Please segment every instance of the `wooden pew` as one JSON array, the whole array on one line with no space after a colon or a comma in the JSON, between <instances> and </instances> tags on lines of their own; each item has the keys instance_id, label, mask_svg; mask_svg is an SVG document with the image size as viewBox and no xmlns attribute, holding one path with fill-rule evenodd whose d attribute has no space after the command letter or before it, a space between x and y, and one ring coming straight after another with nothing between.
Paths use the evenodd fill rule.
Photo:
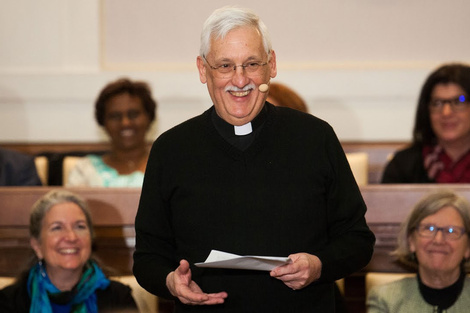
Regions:
<instances>
[{"instance_id":1,"label":"wooden pew","mask_svg":"<svg viewBox=\"0 0 470 313\"><path fill-rule=\"evenodd\" d=\"M68 188L72 191L82 196L88 201L95 227L96 235L95 246L97 255L121 274L130 274L132 263L132 253L135 241L134 221L140 195L140 189L114 188ZM402 268L393 263L393 259L389 254L395 247L399 225L413 205L425 194L433 190L446 187L446 185L371 185L360 188L368 208L366 216L369 225L376 235L377 239L374 255L365 271L402 272ZM30 210L34 202L54 187L2 187L0 191L0 251L7 253L0 253L0 275L16 274L19 269L17 261L23 259L30 252L28 227ZM450 185L447 186L470 198L470 185Z\"/></svg>"},{"instance_id":2,"label":"wooden pew","mask_svg":"<svg viewBox=\"0 0 470 313\"><path fill-rule=\"evenodd\" d=\"M385 167L388 163L390 157L392 157L395 152L403 148L410 143L404 142L341 142L342 147L346 153L361 152L366 152L368 155L368 180L369 184L377 184L381 182L382 177Z\"/></svg>"},{"instance_id":3,"label":"wooden pew","mask_svg":"<svg viewBox=\"0 0 470 313\"><path fill-rule=\"evenodd\" d=\"M400 225L417 201L430 192L440 189L452 189L470 200L470 184L454 185L415 184L411 185L370 185L361 187L361 192L368 208L366 215L367 222L377 239L373 256L371 262L361 271L345 278L345 297L350 312L365 312L365 293L364 278L366 272L406 272L406 270L395 263L389 253L396 248L396 240ZM140 195L140 189L114 188L66 188L82 196L88 201L95 227L96 235L96 254L105 264L115 269L117 275L131 275L132 263L132 255L134 248L135 238L134 221ZM2 187L0 191L0 276L15 276L23 269L22 262L27 259L31 252L29 245L28 220L30 210L34 202L54 187Z\"/></svg>"},{"instance_id":4,"label":"wooden pew","mask_svg":"<svg viewBox=\"0 0 470 313\"><path fill-rule=\"evenodd\" d=\"M62 167L63 158L68 155L75 156L82 156L91 152L99 154L109 150L110 146L109 142L89 143L0 143L1 147L15 150L32 155L39 155L47 157L50 165L48 174L49 178L49 185L62 185ZM346 153L353 152L367 152L369 161L368 172L368 180L370 184L375 184L380 182L384 168L388 161L388 159L393 153L409 144L409 142L375 142L353 141L342 141L341 144Z\"/></svg>"},{"instance_id":5,"label":"wooden pew","mask_svg":"<svg viewBox=\"0 0 470 313\"><path fill-rule=\"evenodd\" d=\"M140 197L140 188L66 188L80 195L88 201L93 221L96 235L95 242L95 253L104 264L114 270L113 275L127 275L132 274L132 255L135 244L135 236L134 221ZM1 187L0 192L0 276L15 276L24 269L25 262L30 258L32 251L29 244L29 216L30 210L35 201L50 190L56 188L48 187Z\"/></svg>"}]
</instances>

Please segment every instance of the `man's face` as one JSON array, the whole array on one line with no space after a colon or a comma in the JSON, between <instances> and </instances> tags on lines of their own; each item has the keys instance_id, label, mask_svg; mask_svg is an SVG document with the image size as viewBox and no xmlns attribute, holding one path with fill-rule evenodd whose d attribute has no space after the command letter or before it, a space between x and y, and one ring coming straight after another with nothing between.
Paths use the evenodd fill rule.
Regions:
<instances>
[{"instance_id":1,"label":"man's face","mask_svg":"<svg viewBox=\"0 0 470 313\"><path fill-rule=\"evenodd\" d=\"M196 58L201 82L207 84L208 90L218 115L228 123L238 126L243 125L253 120L263 107L267 94L259 91L257 86L269 82L269 78L274 78L277 74L275 54L272 50L270 60L263 47L262 37L255 27L240 27L231 31L222 39L211 39L211 50L205 57L207 62L201 57ZM223 65L233 68L230 72L223 74L211 67L218 67ZM260 64L255 71L238 65L248 66L255 63ZM237 66L234 71L233 66Z\"/></svg>"}]
</instances>

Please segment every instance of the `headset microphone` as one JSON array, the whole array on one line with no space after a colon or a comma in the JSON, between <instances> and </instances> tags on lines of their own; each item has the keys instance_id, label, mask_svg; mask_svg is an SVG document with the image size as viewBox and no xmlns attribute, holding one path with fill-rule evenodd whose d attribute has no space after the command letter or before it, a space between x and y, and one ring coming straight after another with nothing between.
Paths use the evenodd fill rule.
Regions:
<instances>
[{"instance_id":1,"label":"headset microphone","mask_svg":"<svg viewBox=\"0 0 470 313\"><path fill-rule=\"evenodd\" d=\"M258 88L260 92L265 93L268 91L269 87L269 85L267 84L260 84Z\"/></svg>"}]
</instances>

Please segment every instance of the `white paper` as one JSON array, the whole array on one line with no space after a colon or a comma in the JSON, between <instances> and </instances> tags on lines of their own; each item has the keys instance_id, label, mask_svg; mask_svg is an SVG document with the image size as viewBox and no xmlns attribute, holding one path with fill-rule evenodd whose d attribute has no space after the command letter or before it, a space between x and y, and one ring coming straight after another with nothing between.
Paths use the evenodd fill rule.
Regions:
<instances>
[{"instance_id":1,"label":"white paper","mask_svg":"<svg viewBox=\"0 0 470 313\"><path fill-rule=\"evenodd\" d=\"M286 257L253 256L241 256L234 254L229 253L216 250L212 250L207 258L205 262L195 263L195 265L199 267L216 268L243 269L254 270L269 271L273 269L278 266L286 264L291 263L290 259Z\"/></svg>"}]
</instances>

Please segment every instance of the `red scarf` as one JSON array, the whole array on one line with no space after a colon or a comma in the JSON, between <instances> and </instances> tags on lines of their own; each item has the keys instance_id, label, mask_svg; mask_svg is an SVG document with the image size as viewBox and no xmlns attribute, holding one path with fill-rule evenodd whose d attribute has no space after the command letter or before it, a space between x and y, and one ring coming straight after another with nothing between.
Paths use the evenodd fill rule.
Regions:
<instances>
[{"instance_id":1,"label":"red scarf","mask_svg":"<svg viewBox=\"0 0 470 313\"><path fill-rule=\"evenodd\" d=\"M446 153L443 148L438 145L434 146L424 146L422 151L425 169L427 170L428 177L438 183L470 183L470 150L463 155L458 161L454 162L451 159Z\"/></svg>"}]
</instances>

